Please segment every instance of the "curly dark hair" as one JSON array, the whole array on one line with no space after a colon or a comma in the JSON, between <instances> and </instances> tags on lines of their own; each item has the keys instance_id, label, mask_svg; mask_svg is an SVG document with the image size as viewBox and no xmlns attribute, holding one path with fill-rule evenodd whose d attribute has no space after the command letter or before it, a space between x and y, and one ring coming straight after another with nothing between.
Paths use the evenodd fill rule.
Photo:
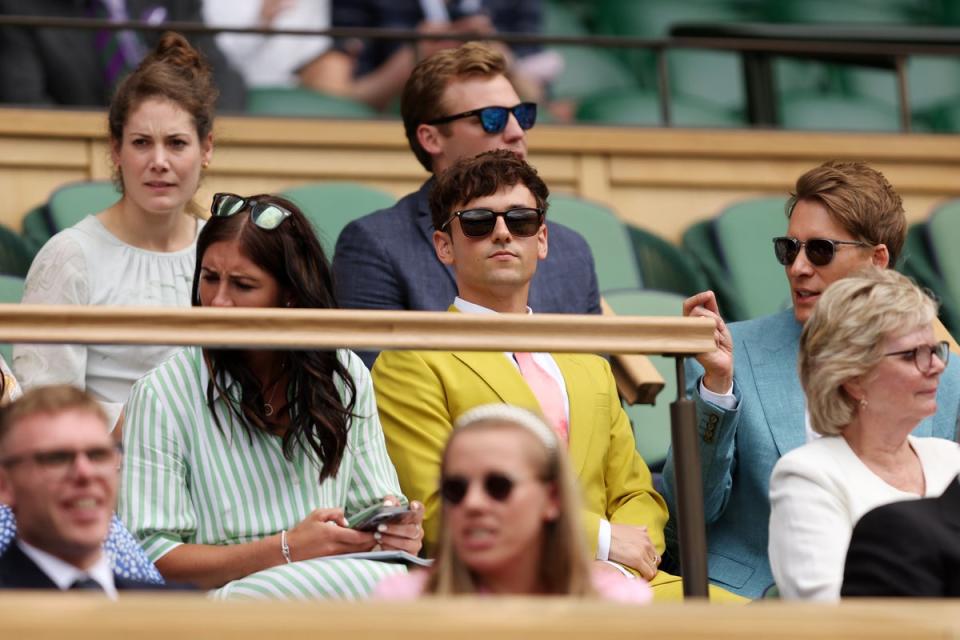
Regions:
<instances>
[{"instance_id":1,"label":"curly dark hair","mask_svg":"<svg viewBox=\"0 0 960 640\"><path fill-rule=\"evenodd\" d=\"M260 380L247 364L244 351L229 349L204 349L203 354L210 373L206 399L218 428L223 429L214 409L214 393L218 392L230 411L246 427L251 438L254 431L277 432L281 417L289 417L289 423L282 436L284 456L291 461L296 446L312 451L321 464L320 481L336 476L343 456L356 399L356 385L345 365L340 361L335 350L293 350L284 352L282 364L289 378L288 403L268 416L264 410L264 390ZM275 278L284 297L292 308L336 308L336 303L329 263L309 221L295 204L279 196L260 194L247 199L276 204L292 213L274 230L264 230L252 223L248 205L243 211L228 217L211 217L199 235L191 304L200 306L199 288L203 258L208 248L217 242L237 241L243 255ZM239 398L227 393L227 380L240 386ZM338 380L344 389L343 396L338 389Z\"/></svg>"}]
</instances>

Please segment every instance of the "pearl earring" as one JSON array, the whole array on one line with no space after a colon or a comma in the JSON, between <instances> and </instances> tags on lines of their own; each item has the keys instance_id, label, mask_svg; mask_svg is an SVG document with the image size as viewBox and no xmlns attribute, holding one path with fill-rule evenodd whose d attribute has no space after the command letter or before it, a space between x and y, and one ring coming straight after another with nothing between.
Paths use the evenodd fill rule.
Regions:
<instances>
[{"instance_id":1,"label":"pearl earring","mask_svg":"<svg viewBox=\"0 0 960 640\"><path fill-rule=\"evenodd\" d=\"M859 401L860 408L861 410L865 410L868 406L868 402L866 398L861 398Z\"/></svg>"}]
</instances>

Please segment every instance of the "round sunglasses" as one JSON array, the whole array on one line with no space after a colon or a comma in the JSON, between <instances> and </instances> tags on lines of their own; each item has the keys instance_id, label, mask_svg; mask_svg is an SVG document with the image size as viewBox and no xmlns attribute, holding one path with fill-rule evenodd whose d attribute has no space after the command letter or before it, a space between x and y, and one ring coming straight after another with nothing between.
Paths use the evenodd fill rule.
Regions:
<instances>
[{"instance_id":1,"label":"round sunglasses","mask_svg":"<svg viewBox=\"0 0 960 640\"><path fill-rule=\"evenodd\" d=\"M774 237L773 241L776 258L781 265L790 266L796 259L801 249L804 250L808 261L815 266L824 266L830 263L834 258L838 249L844 246L870 247L867 243L859 241L846 241L821 238L812 238L805 241L801 241L792 237Z\"/></svg>"},{"instance_id":2,"label":"round sunglasses","mask_svg":"<svg viewBox=\"0 0 960 640\"><path fill-rule=\"evenodd\" d=\"M501 133L507 125L510 112L514 115L521 129L528 130L535 125L537 114L537 103L523 102L512 107L492 106L480 108L434 119L426 122L426 124L435 125L444 124L459 119L478 116L483 130L489 134Z\"/></svg>"},{"instance_id":3,"label":"round sunglasses","mask_svg":"<svg viewBox=\"0 0 960 640\"><path fill-rule=\"evenodd\" d=\"M294 214L282 205L250 199L234 194L221 192L214 195L210 210L212 215L216 217L230 217L248 208L254 225L265 230L274 230L287 218Z\"/></svg>"},{"instance_id":4,"label":"round sunglasses","mask_svg":"<svg viewBox=\"0 0 960 640\"><path fill-rule=\"evenodd\" d=\"M482 487L487 496L498 502L505 502L509 497L516 483L514 479L504 474L497 472L490 472L482 477ZM440 492L443 500L448 504L454 506L459 505L465 498L472 482L463 476L455 475L442 478Z\"/></svg>"},{"instance_id":5,"label":"round sunglasses","mask_svg":"<svg viewBox=\"0 0 960 640\"><path fill-rule=\"evenodd\" d=\"M462 232L466 237L479 238L484 237L493 232L498 217L502 217L510 233L517 237L530 237L536 235L543 223L544 217L543 210L536 208L516 208L501 212L497 212L487 208L478 208L454 212L448 220L440 227L441 231L447 228L455 218L459 218Z\"/></svg>"}]
</instances>

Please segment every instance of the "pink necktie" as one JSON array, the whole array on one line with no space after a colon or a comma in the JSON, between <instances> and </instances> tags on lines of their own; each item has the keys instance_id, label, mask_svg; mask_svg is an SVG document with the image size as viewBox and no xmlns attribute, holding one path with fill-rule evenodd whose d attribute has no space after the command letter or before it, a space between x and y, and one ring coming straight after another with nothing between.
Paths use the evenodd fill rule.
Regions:
<instances>
[{"instance_id":1,"label":"pink necktie","mask_svg":"<svg viewBox=\"0 0 960 640\"><path fill-rule=\"evenodd\" d=\"M535 361L532 353L522 352L515 352L514 356L518 364L522 375L539 403L544 416L562 441L566 443L568 439L568 424L563 396L556 380Z\"/></svg>"}]
</instances>

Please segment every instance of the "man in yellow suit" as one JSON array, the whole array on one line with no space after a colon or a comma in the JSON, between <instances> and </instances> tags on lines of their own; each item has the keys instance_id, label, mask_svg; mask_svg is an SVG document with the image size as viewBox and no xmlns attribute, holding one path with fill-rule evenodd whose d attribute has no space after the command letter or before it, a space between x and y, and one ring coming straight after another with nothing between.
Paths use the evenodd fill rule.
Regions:
<instances>
[{"instance_id":1,"label":"man in yellow suit","mask_svg":"<svg viewBox=\"0 0 960 640\"><path fill-rule=\"evenodd\" d=\"M539 353L390 351L381 353L372 373L387 446L406 496L426 504L425 544L429 553L437 542L440 501L438 489L441 455L455 419L473 406L502 401L542 413L567 445L573 467L580 481L583 499L583 522L600 570L637 574L652 582L657 599L679 598L682 592L679 578L657 571L663 549L667 509L661 496L653 489L650 472L637 451L628 419L622 409L608 362L596 355ZM433 240L438 259L454 270L459 294L450 308L451 313L532 313L527 304L530 282L539 262L548 254L548 234L545 220L548 190L533 168L510 151L500 149L462 160L439 176L430 200L434 229Z\"/></svg>"}]
</instances>

